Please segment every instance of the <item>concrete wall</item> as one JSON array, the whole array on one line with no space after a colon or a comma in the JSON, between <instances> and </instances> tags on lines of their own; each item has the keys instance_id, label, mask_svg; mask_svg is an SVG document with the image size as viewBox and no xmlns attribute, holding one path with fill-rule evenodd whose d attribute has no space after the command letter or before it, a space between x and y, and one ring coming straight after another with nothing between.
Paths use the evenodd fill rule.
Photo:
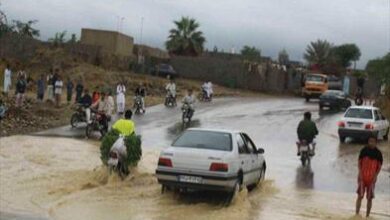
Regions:
<instances>
[{"instance_id":1,"label":"concrete wall","mask_svg":"<svg viewBox=\"0 0 390 220\"><path fill-rule=\"evenodd\" d=\"M102 52L110 54L118 55L123 56L133 56L133 38L129 36L122 34L118 32L101 30L89 29L82 29L81 38L81 43L88 45L100 46L102 48Z\"/></svg>"}]
</instances>

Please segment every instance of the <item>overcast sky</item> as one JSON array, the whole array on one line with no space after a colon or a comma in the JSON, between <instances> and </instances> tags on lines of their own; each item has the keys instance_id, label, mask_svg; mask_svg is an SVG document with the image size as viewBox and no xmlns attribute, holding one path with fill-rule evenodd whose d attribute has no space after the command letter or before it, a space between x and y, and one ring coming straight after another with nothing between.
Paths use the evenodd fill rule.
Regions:
<instances>
[{"instance_id":1,"label":"overcast sky","mask_svg":"<svg viewBox=\"0 0 390 220\"><path fill-rule=\"evenodd\" d=\"M0 0L2 9L7 13L9 19L18 19L22 20L35 19L39 20L37 27L41 32L41 38L45 40L57 32L65 30L69 33L75 33L79 36L81 27L116 30L118 26L118 17L124 17L121 31L134 37L136 42L140 43L141 27L141 18L144 18L142 42L157 47L163 48L169 31L173 26L172 21L178 19L182 16L189 16L198 20L207 40L206 47L211 49L215 46L229 52L233 47L238 51L244 45L256 46L262 50L262 55L276 58L279 51L284 48L290 53L290 59L302 61L305 48L309 42L318 39L326 39L334 44L355 43L360 47L362 54L361 60L358 64L358 68L364 68L366 63L370 59L382 56L390 50L390 0L242 0Z\"/></svg>"}]
</instances>

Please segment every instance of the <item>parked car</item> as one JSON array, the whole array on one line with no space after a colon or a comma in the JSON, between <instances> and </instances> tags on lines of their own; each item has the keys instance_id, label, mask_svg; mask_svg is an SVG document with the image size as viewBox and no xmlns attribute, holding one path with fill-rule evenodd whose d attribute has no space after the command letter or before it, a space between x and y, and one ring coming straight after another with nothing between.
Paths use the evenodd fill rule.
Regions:
<instances>
[{"instance_id":1,"label":"parked car","mask_svg":"<svg viewBox=\"0 0 390 220\"><path fill-rule=\"evenodd\" d=\"M346 109L350 107L351 106L351 102L347 97L343 91L335 90L328 90L320 96L319 103L319 107L321 111L324 107L327 107L331 109Z\"/></svg>"},{"instance_id":2,"label":"parked car","mask_svg":"<svg viewBox=\"0 0 390 220\"><path fill-rule=\"evenodd\" d=\"M169 75L173 77L177 77L178 75L177 73L171 65L167 64L157 64L153 70L152 69L152 74L158 76L167 77Z\"/></svg>"},{"instance_id":3,"label":"parked car","mask_svg":"<svg viewBox=\"0 0 390 220\"><path fill-rule=\"evenodd\" d=\"M238 191L245 187L251 189L258 185L265 177L266 166L266 162L264 158L264 149L260 148L258 149L248 135L242 132L218 130L206 129L187 129L181 136L176 139L170 147L162 151L159 158L156 174L158 181L162 186L163 192L165 188L187 190L187 189L198 190L209 190L224 191L229 193L229 200L231 201Z\"/></svg>"},{"instance_id":4,"label":"parked car","mask_svg":"<svg viewBox=\"0 0 390 220\"><path fill-rule=\"evenodd\" d=\"M350 137L360 139L368 139L368 137L372 135L376 135L380 138L383 138L384 140L388 140L389 130L389 121L383 116L378 108L370 106L354 106L349 108L348 108L338 125L339 126L338 131L340 142L345 142L346 137Z\"/></svg>"}]
</instances>

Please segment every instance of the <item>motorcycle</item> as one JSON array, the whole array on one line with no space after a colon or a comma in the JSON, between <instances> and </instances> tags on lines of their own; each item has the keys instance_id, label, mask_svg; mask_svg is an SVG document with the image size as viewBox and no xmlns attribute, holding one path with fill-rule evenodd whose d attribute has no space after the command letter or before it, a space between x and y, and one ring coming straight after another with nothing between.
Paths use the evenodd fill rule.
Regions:
<instances>
[{"instance_id":1,"label":"motorcycle","mask_svg":"<svg viewBox=\"0 0 390 220\"><path fill-rule=\"evenodd\" d=\"M355 98L354 102L355 100L355 105L359 106L363 105L364 100L363 99L363 90L360 88L359 87L356 93Z\"/></svg>"},{"instance_id":2,"label":"motorcycle","mask_svg":"<svg viewBox=\"0 0 390 220\"><path fill-rule=\"evenodd\" d=\"M143 108L142 97L140 96L136 96L134 102L135 115L136 114L145 114L145 110Z\"/></svg>"},{"instance_id":3,"label":"motorcycle","mask_svg":"<svg viewBox=\"0 0 390 220\"><path fill-rule=\"evenodd\" d=\"M183 125L187 124L188 122L188 125L191 121L193 114L193 109L192 111L189 105L189 104L184 103L186 104L183 104L182 111L182 119Z\"/></svg>"},{"instance_id":4,"label":"motorcycle","mask_svg":"<svg viewBox=\"0 0 390 220\"><path fill-rule=\"evenodd\" d=\"M74 111L76 111L72 114L70 122L72 128L74 128L78 127L79 123L85 123L87 122L86 118L86 114L84 109L82 105L81 104L77 104L74 108Z\"/></svg>"},{"instance_id":5,"label":"motorcycle","mask_svg":"<svg viewBox=\"0 0 390 220\"><path fill-rule=\"evenodd\" d=\"M304 140L300 142L298 142L296 143L299 149L300 154L300 158L302 165L303 166L310 165L312 155L313 156L314 156L313 153L310 149L309 143L306 143L308 142ZM315 145L313 142L313 149Z\"/></svg>"},{"instance_id":6,"label":"motorcycle","mask_svg":"<svg viewBox=\"0 0 390 220\"><path fill-rule=\"evenodd\" d=\"M123 179L127 176L129 172L128 168L124 163L125 158L127 154L127 152L126 148L124 144L124 137L120 136L116 141L111 149L109 154L109 158L107 162L109 173L115 172Z\"/></svg>"},{"instance_id":7,"label":"motorcycle","mask_svg":"<svg viewBox=\"0 0 390 220\"><path fill-rule=\"evenodd\" d=\"M174 96L169 92L168 93L165 99L165 106L168 107L173 107L177 106L176 100Z\"/></svg>"},{"instance_id":8,"label":"motorcycle","mask_svg":"<svg viewBox=\"0 0 390 220\"><path fill-rule=\"evenodd\" d=\"M92 118L92 122L86 126L86 137L89 138L90 138L95 131L99 131L102 139L107 132L108 130L108 120L107 116L103 113L99 112L97 112L91 116Z\"/></svg>"},{"instance_id":9,"label":"motorcycle","mask_svg":"<svg viewBox=\"0 0 390 220\"><path fill-rule=\"evenodd\" d=\"M200 95L199 100L203 102L211 102L212 100L212 95L211 93L209 97L208 94L206 90L202 89L202 91Z\"/></svg>"}]
</instances>

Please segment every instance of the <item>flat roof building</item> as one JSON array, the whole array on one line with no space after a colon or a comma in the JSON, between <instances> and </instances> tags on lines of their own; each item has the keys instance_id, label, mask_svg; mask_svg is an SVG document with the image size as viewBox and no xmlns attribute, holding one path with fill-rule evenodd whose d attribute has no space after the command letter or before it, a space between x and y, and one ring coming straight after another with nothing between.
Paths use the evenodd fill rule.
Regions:
<instances>
[{"instance_id":1,"label":"flat roof building","mask_svg":"<svg viewBox=\"0 0 390 220\"><path fill-rule=\"evenodd\" d=\"M100 46L104 53L117 55L129 57L134 55L133 54L134 41L133 37L126 35L116 31L100 30L83 28L81 32L81 44Z\"/></svg>"}]
</instances>

